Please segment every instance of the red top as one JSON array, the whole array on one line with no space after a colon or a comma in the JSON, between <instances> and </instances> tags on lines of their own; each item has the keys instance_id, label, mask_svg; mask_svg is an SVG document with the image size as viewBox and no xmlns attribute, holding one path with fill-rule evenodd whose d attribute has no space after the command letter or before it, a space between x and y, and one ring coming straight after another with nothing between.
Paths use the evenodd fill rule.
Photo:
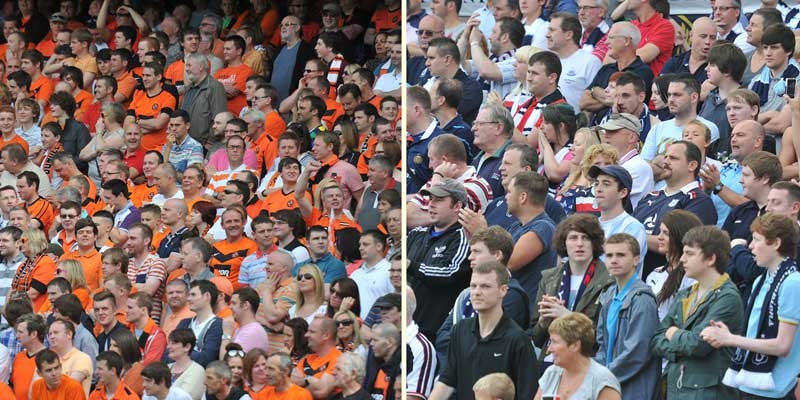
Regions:
<instances>
[{"instance_id":1,"label":"red top","mask_svg":"<svg viewBox=\"0 0 800 400\"><path fill-rule=\"evenodd\" d=\"M654 76L658 76L664 65L670 57L674 44L675 31L674 27L670 21L664 18L657 11L651 18L643 23L636 19L631 21L639 30L641 34L641 40L638 49L650 43L655 45L660 49L660 54L652 61L649 64L653 72Z\"/></svg>"}]
</instances>

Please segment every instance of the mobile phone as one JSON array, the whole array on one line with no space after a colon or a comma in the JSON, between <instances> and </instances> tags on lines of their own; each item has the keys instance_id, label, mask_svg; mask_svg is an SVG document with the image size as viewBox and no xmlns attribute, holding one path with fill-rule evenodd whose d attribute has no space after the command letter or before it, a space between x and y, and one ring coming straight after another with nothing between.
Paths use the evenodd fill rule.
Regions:
<instances>
[{"instance_id":1,"label":"mobile phone","mask_svg":"<svg viewBox=\"0 0 800 400\"><path fill-rule=\"evenodd\" d=\"M787 78L786 81L786 87L787 93L790 98L795 98L796 84L797 79L795 78Z\"/></svg>"}]
</instances>

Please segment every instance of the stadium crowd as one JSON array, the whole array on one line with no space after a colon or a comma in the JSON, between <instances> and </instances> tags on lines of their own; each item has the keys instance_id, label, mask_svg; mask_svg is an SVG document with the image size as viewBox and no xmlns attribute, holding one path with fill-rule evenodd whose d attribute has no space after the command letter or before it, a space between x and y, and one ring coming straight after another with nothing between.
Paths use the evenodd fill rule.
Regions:
<instances>
[{"instance_id":1,"label":"stadium crowd","mask_svg":"<svg viewBox=\"0 0 800 400\"><path fill-rule=\"evenodd\" d=\"M11 399L155 399L160 400L401 399L401 183L401 1L234 0L178 2L101 0L23 0L2 2L0 54L0 360L0 397Z\"/></svg>"},{"instance_id":2,"label":"stadium crowd","mask_svg":"<svg viewBox=\"0 0 800 400\"><path fill-rule=\"evenodd\" d=\"M800 75L800 8L793 2L761 0L747 16L739 0L710 0L707 14L687 18L672 14L667 0L493 0L481 3L471 15L461 15L462 0L408 1L406 98L407 143L406 164L407 223L408 337L411 365L406 380L410 399L794 399L800 396L800 316L799 229Z\"/></svg>"}]
</instances>

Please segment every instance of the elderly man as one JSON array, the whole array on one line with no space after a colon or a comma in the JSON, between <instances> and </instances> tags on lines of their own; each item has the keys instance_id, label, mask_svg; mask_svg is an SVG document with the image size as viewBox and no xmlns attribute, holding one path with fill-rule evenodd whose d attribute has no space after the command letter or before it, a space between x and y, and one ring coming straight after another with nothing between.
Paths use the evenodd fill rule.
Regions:
<instances>
[{"instance_id":1,"label":"elderly man","mask_svg":"<svg viewBox=\"0 0 800 400\"><path fill-rule=\"evenodd\" d=\"M746 53L756 50L747 40L747 34L745 34L745 28L740 20L742 12L741 1L737 0L716 0L713 6L713 17L717 32L716 39L732 42Z\"/></svg>"},{"instance_id":2,"label":"elderly man","mask_svg":"<svg viewBox=\"0 0 800 400\"><path fill-rule=\"evenodd\" d=\"M53 192L49 177L36 165L30 161L23 147L16 143L5 145L0 152L0 156L4 169L0 175L0 186L10 186L15 187L17 182L17 176L24 171L31 171L39 177L39 182L38 193L41 197L48 198Z\"/></svg>"},{"instance_id":3,"label":"elderly man","mask_svg":"<svg viewBox=\"0 0 800 400\"><path fill-rule=\"evenodd\" d=\"M604 59L608 50L607 35L610 28L605 20L608 2L600 0L578 0L578 16L582 29L582 33L580 41L580 45L583 50L589 52L601 61Z\"/></svg>"},{"instance_id":4,"label":"elderly man","mask_svg":"<svg viewBox=\"0 0 800 400\"><path fill-rule=\"evenodd\" d=\"M299 18L292 15L288 15L281 20L280 29L280 35L283 45L276 56L273 71L291 72L291 79L287 79L286 73L276 73L271 75L271 82L278 91L278 98L282 100L287 97L297 89L300 79L303 75L303 70L308 60L315 57L313 46L302 40L301 23Z\"/></svg>"},{"instance_id":5,"label":"elderly man","mask_svg":"<svg viewBox=\"0 0 800 400\"><path fill-rule=\"evenodd\" d=\"M184 80L188 87L179 108L188 112L194 124L191 125L189 135L200 143L207 143L210 117L227 110L227 101L224 86L209 74L208 62L205 56L195 53L187 56Z\"/></svg>"},{"instance_id":6,"label":"elderly man","mask_svg":"<svg viewBox=\"0 0 800 400\"><path fill-rule=\"evenodd\" d=\"M292 360L286 352L274 352L266 359L266 373L267 387L260 393L259 397L265 399L277 399L312 400L312 395L308 390L293 383L290 378L291 374L295 370Z\"/></svg>"}]
</instances>

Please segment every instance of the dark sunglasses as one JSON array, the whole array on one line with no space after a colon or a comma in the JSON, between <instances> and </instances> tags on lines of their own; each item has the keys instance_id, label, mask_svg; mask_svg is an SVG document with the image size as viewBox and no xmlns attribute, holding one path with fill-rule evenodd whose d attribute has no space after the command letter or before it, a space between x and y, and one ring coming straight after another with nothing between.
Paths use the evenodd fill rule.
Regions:
<instances>
[{"instance_id":1,"label":"dark sunglasses","mask_svg":"<svg viewBox=\"0 0 800 400\"><path fill-rule=\"evenodd\" d=\"M246 353L242 350L234 349L227 351L227 356L230 357L237 357L244 358L245 354Z\"/></svg>"},{"instance_id":2,"label":"dark sunglasses","mask_svg":"<svg viewBox=\"0 0 800 400\"><path fill-rule=\"evenodd\" d=\"M226 190L228 189L224 190L224 194L228 195L232 195L236 194L236 195L240 194L240 193L236 191Z\"/></svg>"},{"instance_id":3,"label":"dark sunglasses","mask_svg":"<svg viewBox=\"0 0 800 400\"><path fill-rule=\"evenodd\" d=\"M354 324L354 320L352 319L347 319L345 320L335 321L335 323L337 327L346 326L350 326Z\"/></svg>"},{"instance_id":4,"label":"dark sunglasses","mask_svg":"<svg viewBox=\"0 0 800 400\"><path fill-rule=\"evenodd\" d=\"M297 275L297 279L298 281L307 280L313 280L314 278L314 276L312 274L308 273L304 274L301 274Z\"/></svg>"}]
</instances>

